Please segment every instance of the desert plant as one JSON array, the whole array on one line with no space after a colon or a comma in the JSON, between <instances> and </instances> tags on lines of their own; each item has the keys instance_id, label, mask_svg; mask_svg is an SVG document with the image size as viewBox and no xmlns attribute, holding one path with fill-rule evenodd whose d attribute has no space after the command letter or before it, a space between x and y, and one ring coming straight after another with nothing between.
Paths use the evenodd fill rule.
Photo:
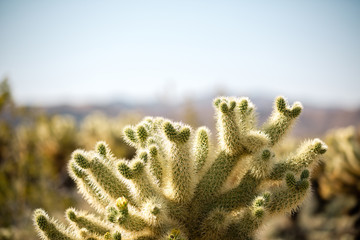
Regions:
<instances>
[{"instance_id":1,"label":"desert plant","mask_svg":"<svg viewBox=\"0 0 360 240\"><path fill-rule=\"evenodd\" d=\"M10 88L7 77L0 82L0 113L4 107L8 104L13 104Z\"/></svg>"},{"instance_id":2,"label":"desert plant","mask_svg":"<svg viewBox=\"0 0 360 240\"><path fill-rule=\"evenodd\" d=\"M0 239L3 238L4 232L8 232L5 228L9 227L13 220L12 211L13 210L10 206L11 204L11 200L14 196L12 193L11 189L8 188L10 176L9 172L13 169L12 165L10 164L14 159L14 149L13 145L14 141L14 130L12 124L7 120L13 118L13 109L14 105L12 100L10 87L7 79L5 77L0 83L0 207L0 216L8 216L10 217L0 219Z\"/></svg>"},{"instance_id":3,"label":"desert plant","mask_svg":"<svg viewBox=\"0 0 360 240\"><path fill-rule=\"evenodd\" d=\"M357 196L360 196L360 142L356 134L356 129L352 126L336 129L329 132L326 137L326 141L329 146L331 146L331 150L326 154L328 159L324 167L323 174L319 177L320 187L320 194L324 199L328 199L335 195L341 194L345 194Z\"/></svg>"},{"instance_id":4,"label":"desert plant","mask_svg":"<svg viewBox=\"0 0 360 240\"><path fill-rule=\"evenodd\" d=\"M218 135L218 148L214 149L210 141L210 132L207 128L201 127L194 131L187 125L160 118L146 118L136 126L129 126L124 129L127 143L136 148L136 155L132 161L115 159L106 143L98 142L94 151L77 150L73 154L68 166L69 172L84 197L98 212L97 216L71 208L66 211L66 217L70 225L66 228L48 216L44 210L38 208L34 213L34 223L41 237L45 239L116 239L251 239L262 224L271 216L290 212L298 207L310 193L309 174L319 155L326 152L327 146L318 139L304 142L296 152L283 159L277 159L272 149L289 130L302 110L301 103L296 103L290 108L283 97L276 98L273 112L268 121L257 131L256 126L256 117L255 108L248 98L219 97L214 100L216 114Z\"/></svg>"},{"instance_id":5,"label":"desert plant","mask_svg":"<svg viewBox=\"0 0 360 240\"><path fill-rule=\"evenodd\" d=\"M312 172L313 196L311 201L307 203L304 207L290 218L282 217L276 218L271 221L265 231L262 231L260 237L264 239L305 239L309 240L326 239L332 240L345 239L349 240L360 239L360 146L359 137L354 126L347 126L349 127L333 129L328 132L325 137L325 142L329 147L329 151L321 157L327 160L322 163Z\"/></svg>"},{"instance_id":6,"label":"desert plant","mask_svg":"<svg viewBox=\"0 0 360 240\"><path fill-rule=\"evenodd\" d=\"M326 164L323 164L314 176L318 183L318 202L314 201L303 210L307 210L306 214L302 214L300 219L304 229L311 234L307 239L346 239L359 239L360 235L360 143L354 126L348 126L350 127L334 129L327 133L325 140L329 147L329 151L325 154Z\"/></svg>"}]
</instances>

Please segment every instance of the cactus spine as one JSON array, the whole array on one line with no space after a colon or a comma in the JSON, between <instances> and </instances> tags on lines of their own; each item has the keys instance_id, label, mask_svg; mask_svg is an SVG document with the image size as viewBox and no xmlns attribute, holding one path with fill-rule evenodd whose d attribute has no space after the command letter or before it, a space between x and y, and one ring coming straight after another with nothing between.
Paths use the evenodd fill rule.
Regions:
<instances>
[{"instance_id":1,"label":"cactus spine","mask_svg":"<svg viewBox=\"0 0 360 240\"><path fill-rule=\"evenodd\" d=\"M320 155L326 152L327 147L323 142L317 139L303 143L297 152L285 159L277 159L272 149L290 129L302 109L301 103L295 103L291 108L283 97L277 97L271 118L257 130L255 108L248 98L219 97L214 100L218 134L218 149L213 149L210 140L210 132L205 126L193 131L190 126L160 118L146 118L136 126L129 126L124 129L125 138L128 144L136 148L136 157L130 161L116 159L105 142L99 142L93 151L76 150L69 163L69 173L75 181L84 197L98 211L98 216L88 214L71 208L65 212L71 227L65 228L39 209L34 212L34 221L39 233L44 239L115 239L164 239L251 239L262 224L271 216L292 211L298 207L310 193L309 172Z\"/></svg>"}]
</instances>

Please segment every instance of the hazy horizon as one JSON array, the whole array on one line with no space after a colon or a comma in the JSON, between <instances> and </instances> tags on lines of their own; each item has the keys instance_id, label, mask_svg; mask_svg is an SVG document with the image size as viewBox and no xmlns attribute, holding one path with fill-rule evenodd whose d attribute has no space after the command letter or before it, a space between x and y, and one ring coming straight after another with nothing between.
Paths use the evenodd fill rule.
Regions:
<instances>
[{"instance_id":1,"label":"hazy horizon","mask_svg":"<svg viewBox=\"0 0 360 240\"><path fill-rule=\"evenodd\" d=\"M52 105L63 104L104 103L115 101L126 101L139 104L162 99L169 99L176 102L188 98L196 98L217 92L275 96L283 95L291 99L313 103L318 106L354 108L360 106L360 2L354 1L264 1L183 1L179 2L159 1L109 1L103 2L89 1L85 2L75 1L14 1L0 1L0 78L8 77L16 100L19 104Z\"/></svg>"}]
</instances>

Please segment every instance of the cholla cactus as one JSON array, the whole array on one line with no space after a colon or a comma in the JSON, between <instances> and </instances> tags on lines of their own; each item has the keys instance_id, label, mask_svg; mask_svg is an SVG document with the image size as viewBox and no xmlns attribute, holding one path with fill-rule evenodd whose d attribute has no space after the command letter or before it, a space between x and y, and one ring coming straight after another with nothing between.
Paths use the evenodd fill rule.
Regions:
<instances>
[{"instance_id":1,"label":"cholla cactus","mask_svg":"<svg viewBox=\"0 0 360 240\"><path fill-rule=\"evenodd\" d=\"M66 217L71 226L66 228L51 218L41 209L35 210L34 219L37 230L44 239L115 239L144 239L251 239L262 224L271 216L292 211L298 207L309 194L309 172L319 156L326 152L326 145L318 139L307 141L293 154L284 159L277 159L271 148L279 142L288 131L303 109L299 102L290 107L282 96L276 99L273 113L267 122L257 131L256 126L256 118L254 106L248 98L236 98L218 97L214 102L216 114L219 146L215 150L210 143L210 131L204 126L194 131L188 126L181 123L175 123L163 118L146 118L136 126L129 126L124 129L125 138L130 145L136 148L136 157L132 160L117 160L104 142L99 142L94 151L76 150L69 163L69 172L84 197L98 212L97 216L70 208L66 212Z\"/></svg>"},{"instance_id":2,"label":"cholla cactus","mask_svg":"<svg viewBox=\"0 0 360 240\"><path fill-rule=\"evenodd\" d=\"M356 129L352 126L348 126L350 127L333 130L326 135L326 141L332 149L326 154L328 160L324 168L323 174L319 176L320 188L320 193L323 198L328 199L335 195L344 193L349 195L360 196L360 143L358 138L357 140Z\"/></svg>"}]
</instances>

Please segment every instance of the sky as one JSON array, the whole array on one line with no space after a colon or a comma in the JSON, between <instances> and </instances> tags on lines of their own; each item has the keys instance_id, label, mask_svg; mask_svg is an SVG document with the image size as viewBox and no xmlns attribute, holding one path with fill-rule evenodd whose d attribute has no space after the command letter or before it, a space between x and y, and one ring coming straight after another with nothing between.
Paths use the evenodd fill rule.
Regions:
<instances>
[{"instance_id":1,"label":"sky","mask_svg":"<svg viewBox=\"0 0 360 240\"><path fill-rule=\"evenodd\" d=\"M360 2L347 0L251 1L174 0L160 1L87 1L65 0L61 1L47 0L40 1L0 0L0 78L9 78L16 102L20 104L49 105L65 104L104 103L114 101L127 101L135 104L166 99L170 101L180 101L185 98L197 98L213 92L228 92L233 95L262 94L274 97L280 95L321 106L360 107Z\"/></svg>"}]
</instances>

